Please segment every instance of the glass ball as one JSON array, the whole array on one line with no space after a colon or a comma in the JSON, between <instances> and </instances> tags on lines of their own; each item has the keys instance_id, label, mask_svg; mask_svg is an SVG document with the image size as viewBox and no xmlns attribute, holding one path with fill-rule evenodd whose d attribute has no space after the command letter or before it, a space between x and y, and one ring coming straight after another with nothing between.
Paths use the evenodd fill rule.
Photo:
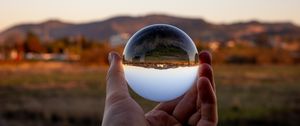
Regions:
<instances>
[{"instance_id":1,"label":"glass ball","mask_svg":"<svg viewBox=\"0 0 300 126\"><path fill-rule=\"evenodd\" d=\"M160 102L172 100L177 98L184 94L188 90L192 87L197 76L198 67L199 67L198 53L197 49L192 40L187 34L178 28L174 26L165 24L154 24L143 28L137 32L130 38L125 47L123 54L123 62L125 77L130 87L139 95L149 100Z\"/></svg>"}]
</instances>

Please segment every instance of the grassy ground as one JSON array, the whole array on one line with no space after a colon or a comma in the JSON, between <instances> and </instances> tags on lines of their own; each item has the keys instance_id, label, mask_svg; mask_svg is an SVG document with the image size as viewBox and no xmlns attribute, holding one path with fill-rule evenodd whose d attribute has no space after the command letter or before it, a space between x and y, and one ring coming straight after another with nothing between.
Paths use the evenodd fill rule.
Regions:
<instances>
[{"instance_id":1,"label":"grassy ground","mask_svg":"<svg viewBox=\"0 0 300 126\"><path fill-rule=\"evenodd\" d=\"M219 102L219 108L220 124L251 125L299 125L298 119L300 119L300 77L299 79L300 71L300 66L216 66L215 69L217 88L217 94Z\"/></svg>"},{"instance_id":2,"label":"grassy ground","mask_svg":"<svg viewBox=\"0 0 300 126\"><path fill-rule=\"evenodd\" d=\"M0 126L49 125L62 125L66 126L71 125L100 125L104 106L106 67L90 66L82 66L75 64L34 62L36 63L8 64L0 65ZM216 65L214 69L217 86L217 92L218 100L220 125L238 125L242 126L255 125L299 125L300 113L300 66L277 66L225 65ZM133 96L143 107L145 111L149 111L156 103L145 100L133 94Z\"/></svg>"}]
</instances>

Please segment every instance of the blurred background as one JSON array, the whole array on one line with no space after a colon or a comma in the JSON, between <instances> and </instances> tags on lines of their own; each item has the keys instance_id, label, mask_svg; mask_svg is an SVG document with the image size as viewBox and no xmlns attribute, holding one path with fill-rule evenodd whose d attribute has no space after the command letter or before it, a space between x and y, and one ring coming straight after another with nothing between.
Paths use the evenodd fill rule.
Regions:
<instances>
[{"instance_id":1,"label":"blurred background","mask_svg":"<svg viewBox=\"0 0 300 126\"><path fill-rule=\"evenodd\" d=\"M111 1L91 0L0 0L0 7L0 126L69 126L78 125L93 126L100 125L103 113L105 93L105 77L108 66L107 55L109 51L114 50L122 53L123 48L127 41L136 31L145 26L156 23L165 23L174 25L183 30L193 39L199 51L208 50L213 54L213 64L217 89L219 117L219 125L237 126L270 125L298 126L300 117L300 14L300 0L294 0L187 0L183 1L177 0L155 0L149 1L133 0ZM146 112L152 109L157 103L148 101L132 93L134 97Z\"/></svg>"}]
</instances>

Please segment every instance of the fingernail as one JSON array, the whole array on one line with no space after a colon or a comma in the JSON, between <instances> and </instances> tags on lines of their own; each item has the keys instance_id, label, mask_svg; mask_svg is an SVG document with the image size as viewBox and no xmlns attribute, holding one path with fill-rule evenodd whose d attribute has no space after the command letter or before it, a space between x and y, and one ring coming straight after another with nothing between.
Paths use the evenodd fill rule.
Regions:
<instances>
[{"instance_id":1,"label":"fingernail","mask_svg":"<svg viewBox=\"0 0 300 126\"><path fill-rule=\"evenodd\" d=\"M113 54L110 52L108 56L109 65L110 63L111 65L111 62L113 58Z\"/></svg>"}]
</instances>

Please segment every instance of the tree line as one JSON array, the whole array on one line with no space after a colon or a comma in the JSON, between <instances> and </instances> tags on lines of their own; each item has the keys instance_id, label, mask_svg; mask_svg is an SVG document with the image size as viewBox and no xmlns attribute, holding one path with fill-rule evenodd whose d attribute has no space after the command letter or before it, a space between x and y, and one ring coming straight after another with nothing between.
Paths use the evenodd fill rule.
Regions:
<instances>
[{"instance_id":1,"label":"tree line","mask_svg":"<svg viewBox=\"0 0 300 126\"><path fill-rule=\"evenodd\" d=\"M80 60L78 62L85 64L97 64L104 65L108 64L107 57L108 53L112 50L122 53L124 45L117 46L111 47L108 41L95 41L86 39L84 36L77 37L76 39L71 39L66 37L46 42L42 41L37 35L31 32L28 32L24 40L20 42L14 42L0 45L0 54L8 56L11 51L14 50L20 54L24 55L28 53L35 53L39 54L43 53L60 54L72 54L80 56ZM219 46L218 50L213 50L209 45L210 43L206 42L196 41L195 43L198 50L200 51L205 50L209 50L212 52L213 58L214 63L221 64L295 64L300 63L300 51L288 51L283 49L266 46L250 46L246 44L240 43L236 43L234 47L223 46ZM24 59L20 61L27 61ZM258 41L263 41L262 39Z\"/></svg>"}]
</instances>

